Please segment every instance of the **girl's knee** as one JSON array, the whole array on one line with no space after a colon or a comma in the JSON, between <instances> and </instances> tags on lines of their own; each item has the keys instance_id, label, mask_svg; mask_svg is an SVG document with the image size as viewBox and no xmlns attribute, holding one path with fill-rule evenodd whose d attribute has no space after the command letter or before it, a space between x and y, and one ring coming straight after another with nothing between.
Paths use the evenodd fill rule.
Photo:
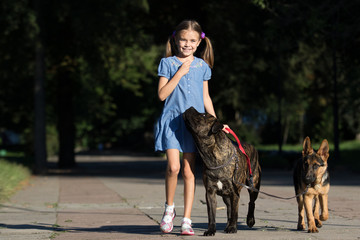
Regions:
<instances>
[{"instance_id":1,"label":"girl's knee","mask_svg":"<svg viewBox=\"0 0 360 240\"><path fill-rule=\"evenodd\" d=\"M176 164L172 165L168 165L167 169L168 175L178 175L180 171L180 165L175 165Z\"/></svg>"},{"instance_id":2,"label":"girl's knee","mask_svg":"<svg viewBox=\"0 0 360 240\"><path fill-rule=\"evenodd\" d=\"M182 177L183 175L184 180L194 180L195 178L195 176L193 170L189 167L185 167L182 172Z\"/></svg>"}]
</instances>

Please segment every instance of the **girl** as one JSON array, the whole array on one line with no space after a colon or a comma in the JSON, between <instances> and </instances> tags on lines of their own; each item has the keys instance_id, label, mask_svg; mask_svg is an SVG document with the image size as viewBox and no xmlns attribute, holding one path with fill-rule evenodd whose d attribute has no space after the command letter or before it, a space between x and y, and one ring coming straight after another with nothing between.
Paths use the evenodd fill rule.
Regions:
<instances>
[{"instance_id":1,"label":"girl","mask_svg":"<svg viewBox=\"0 0 360 240\"><path fill-rule=\"evenodd\" d=\"M205 111L216 117L215 113L208 89L208 81L211 77L211 70L214 60L213 51L210 39L206 37L199 24L193 20L187 20L180 23L176 28L172 35L168 40L166 50L166 58L161 59L158 70L159 79L158 90L158 96L161 101L165 101L163 111L155 127L155 151L165 151L167 159L167 165L165 183L166 196L165 211L160 226L161 232L168 233L173 230L173 220L176 214L174 207L174 198L178 175L180 168L179 152L183 152L183 157L182 174L184 181L184 217L181 224L181 234L186 235L194 235L190 220L192 207L194 198L195 184L194 169L195 165L196 149L192 136L187 130L184 122L182 118L182 114L187 109L192 106L200 112L204 113ZM206 44L200 58L195 57L194 54L200 44L204 39Z\"/></svg>"}]
</instances>

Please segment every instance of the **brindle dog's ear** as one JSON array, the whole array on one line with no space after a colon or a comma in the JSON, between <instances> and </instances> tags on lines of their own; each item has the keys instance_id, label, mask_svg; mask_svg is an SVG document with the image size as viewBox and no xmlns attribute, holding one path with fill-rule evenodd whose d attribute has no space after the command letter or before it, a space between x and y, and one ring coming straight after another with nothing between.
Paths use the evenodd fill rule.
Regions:
<instances>
[{"instance_id":1,"label":"brindle dog's ear","mask_svg":"<svg viewBox=\"0 0 360 240\"><path fill-rule=\"evenodd\" d=\"M303 157L308 156L306 155L311 155L313 153L313 149L311 145L310 138L307 136L304 140L303 145L303 149L302 153Z\"/></svg>"},{"instance_id":2,"label":"brindle dog's ear","mask_svg":"<svg viewBox=\"0 0 360 240\"><path fill-rule=\"evenodd\" d=\"M212 127L212 133L216 133L222 130L223 126L223 124L222 124L218 121L216 121Z\"/></svg>"},{"instance_id":3,"label":"brindle dog's ear","mask_svg":"<svg viewBox=\"0 0 360 240\"><path fill-rule=\"evenodd\" d=\"M325 138L322 142L320 147L317 153L320 155L323 160L323 161L327 161L327 160L329 156L329 147L328 142Z\"/></svg>"}]
</instances>

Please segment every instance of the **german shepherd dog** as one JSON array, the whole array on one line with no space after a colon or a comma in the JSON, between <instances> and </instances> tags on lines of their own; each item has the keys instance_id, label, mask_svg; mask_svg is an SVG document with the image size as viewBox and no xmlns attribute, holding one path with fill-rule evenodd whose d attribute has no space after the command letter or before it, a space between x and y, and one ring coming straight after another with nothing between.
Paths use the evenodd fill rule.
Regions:
<instances>
[{"instance_id":1,"label":"german shepherd dog","mask_svg":"<svg viewBox=\"0 0 360 240\"><path fill-rule=\"evenodd\" d=\"M302 159L299 160L296 165L293 176L295 191L296 195L301 194L297 196L298 208L298 221L297 230L305 230L304 209L305 208L308 224L308 233L317 233L319 228L323 226L321 221L325 221L329 218L328 211L328 194L330 187L330 180L327 161L329 156L329 148L328 141L324 138L319 149L316 153L311 146L310 137L305 137L303 144ZM321 206L321 214L319 217L319 209ZM313 200L316 203L313 205Z\"/></svg>"}]
</instances>

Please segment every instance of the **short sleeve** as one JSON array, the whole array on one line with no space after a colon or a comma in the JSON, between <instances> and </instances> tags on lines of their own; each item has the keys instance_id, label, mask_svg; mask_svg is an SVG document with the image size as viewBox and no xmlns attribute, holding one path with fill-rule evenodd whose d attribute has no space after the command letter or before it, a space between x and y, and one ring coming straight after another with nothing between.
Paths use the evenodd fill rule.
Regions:
<instances>
[{"instance_id":1,"label":"short sleeve","mask_svg":"<svg viewBox=\"0 0 360 240\"><path fill-rule=\"evenodd\" d=\"M159 65L158 70L158 76L160 77L162 76L168 79L170 79L170 67L168 61L166 61L166 58L162 58Z\"/></svg>"},{"instance_id":2,"label":"short sleeve","mask_svg":"<svg viewBox=\"0 0 360 240\"><path fill-rule=\"evenodd\" d=\"M209 68L208 64L205 63L204 65L205 65L204 74L204 78L205 82L206 80L210 80L211 78L212 73L210 67Z\"/></svg>"}]
</instances>

